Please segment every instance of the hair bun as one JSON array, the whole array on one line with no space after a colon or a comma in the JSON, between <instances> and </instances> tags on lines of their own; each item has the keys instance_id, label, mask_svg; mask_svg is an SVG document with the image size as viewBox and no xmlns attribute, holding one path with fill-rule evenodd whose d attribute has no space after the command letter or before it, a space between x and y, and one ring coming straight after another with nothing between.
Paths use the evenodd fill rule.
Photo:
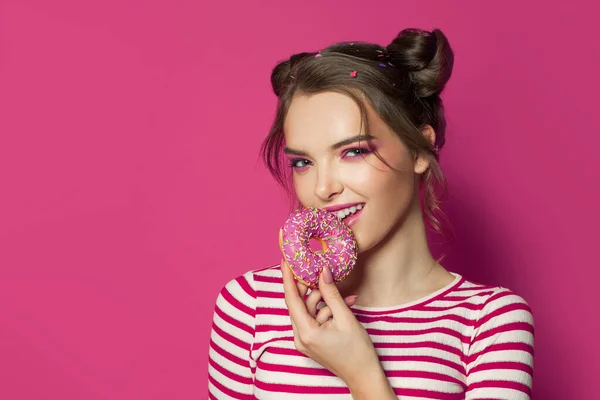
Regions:
<instances>
[{"instance_id":1,"label":"hair bun","mask_svg":"<svg viewBox=\"0 0 600 400\"><path fill-rule=\"evenodd\" d=\"M430 32L418 29L404 29L398 35L386 48L391 61L396 67L406 70L414 87L417 96L423 98L440 94L444 88L452 73L454 56L446 36L438 28Z\"/></svg>"},{"instance_id":2,"label":"hair bun","mask_svg":"<svg viewBox=\"0 0 600 400\"><path fill-rule=\"evenodd\" d=\"M271 76L271 85L274 92L276 96L280 97L283 91L283 90L292 78L292 71L297 70L296 64L311 57L311 53L303 52L292 55L289 60L283 61L277 64L273 70Z\"/></svg>"},{"instance_id":3,"label":"hair bun","mask_svg":"<svg viewBox=\"0 0 600 400\"><path fill-rule=\"evenodd\" d=\"M290 76L291 66L289 61L282 61L277 64L273 70L271 74L271 84L273 91L277 97L280 97L285 86Z\"/></svg>"}]
</instances>

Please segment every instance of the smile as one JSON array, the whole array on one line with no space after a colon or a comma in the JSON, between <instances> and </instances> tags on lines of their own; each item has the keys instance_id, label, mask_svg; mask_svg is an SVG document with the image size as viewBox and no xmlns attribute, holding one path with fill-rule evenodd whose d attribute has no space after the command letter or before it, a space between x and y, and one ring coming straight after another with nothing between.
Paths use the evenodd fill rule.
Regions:
<instances>
[{"instance_id":1,"label":"smile","mask_svg":"<svg viewBox=\"0 0 600 400\"><path fill-rule=\"evenodd\" d=\"M350 214L354 214L362 209L362 204L359 204L359 205L346 208L336 211L335 213L339 219L343 219L350 215Z\"/></svg>"},{"instance_id":2,"label":"smile","mask_svg":"<svg viewBox=\"0 0 600 400\"><path fill-rule=\"evenodd\" d=\"M364 207L364 203L354 203L352 204L346 204L334 206L326 207L325 209L330 212L334 213L340 220L344 220L345 218L358 212Z\"/></svg>"}]
</instances>

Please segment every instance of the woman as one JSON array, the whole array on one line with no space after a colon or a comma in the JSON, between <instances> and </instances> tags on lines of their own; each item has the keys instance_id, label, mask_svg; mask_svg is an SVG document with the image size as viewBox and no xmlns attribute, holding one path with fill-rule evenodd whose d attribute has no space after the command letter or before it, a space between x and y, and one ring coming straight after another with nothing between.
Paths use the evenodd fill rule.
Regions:
<instances>
[{"instance_id":1,"label":"woman","mask_svg":"<svg viewBox=\"0 0 600 400\"><path fill-rule=\"evenodd\" d=\"M275 122L264 144L262 153L271 172L284 186L290 177L299 206L323 208L336 212L353 229L359 248L358 264L348 278L335 284L328 269L324 267L317 289L311 291L295 280L287 264L251 271L229 282L222 290L216 302L209 356L209 391L211 399L466 399L529 399L531 395L533 356L533 318L526 301L506 288L479 285L445 269L430 253L426 235L427 224L441 232L438 189L444 187L444 178L437 159L445 141L445 120L440 95L452 72L453 53L443 32L405 29L386 47L363 43L339 43L316 53L300 53L277 65L271 75L272 87L279 100Z\"/></svg>"}]
</instances>

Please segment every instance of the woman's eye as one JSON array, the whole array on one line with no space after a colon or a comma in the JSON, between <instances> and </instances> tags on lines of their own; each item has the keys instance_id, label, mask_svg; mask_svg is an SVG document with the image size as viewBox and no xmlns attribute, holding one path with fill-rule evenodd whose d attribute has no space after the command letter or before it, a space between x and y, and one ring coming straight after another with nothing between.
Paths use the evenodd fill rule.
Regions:
<instances>
[{"instance_id":1,"label":"woman's eye","mask_svg":"<svg viewBox=\"0 0 600 400\"><path fill-rule=\"evenodd\" d=\"M295 159L291 160L290 164L292 168L303 168L309 165L309 161L304 159Z\"/></svg>"},{"instance_id":2,"label":"woman's eye","mask_svg":"<svg viewBox=\"0 0 600 400\"><path fill-rule=\"evenodd\" d=\"M344 156L351 157L356 157L360 155L365 155L369 153L370 151L369 149L363 148L350 148L352 149L348 149L344 154Z\"/></svg>"}]
</instances>

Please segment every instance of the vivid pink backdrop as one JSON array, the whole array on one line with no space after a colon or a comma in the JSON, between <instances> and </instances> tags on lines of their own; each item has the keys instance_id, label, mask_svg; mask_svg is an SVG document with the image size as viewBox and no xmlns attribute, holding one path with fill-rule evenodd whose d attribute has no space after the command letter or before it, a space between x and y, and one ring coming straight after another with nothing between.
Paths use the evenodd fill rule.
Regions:
<instances>
[{"instance_id":1,"label":"vivid pink backdrop","mask_svg":"<svg viewBox=\"0 0 600 400\"><path fill-rule=\"evenodd\" d=\"M207 350L214 300L223 284L243 272L279 262L276 233L288 210L281 191L258 161L258 149L273 117L275 99L270 90L269 74L276 61L298 51L317 49L339 40L365 40L388 44L402 27L443 28L457 54L454 74L447 88L448 138L442 162L452 189L447 209L457 232L457 240L448 250L447 267L472 279L510 287L529 301L536 318L535 399L600 399L598 372L598 203L598 72L597 6L580 2L510 1L495 2L309 1L305 2L152 0L54 1L0 0L0 398L10 400L73 399L206 399Z\"/></svg>"}]
</instances>

